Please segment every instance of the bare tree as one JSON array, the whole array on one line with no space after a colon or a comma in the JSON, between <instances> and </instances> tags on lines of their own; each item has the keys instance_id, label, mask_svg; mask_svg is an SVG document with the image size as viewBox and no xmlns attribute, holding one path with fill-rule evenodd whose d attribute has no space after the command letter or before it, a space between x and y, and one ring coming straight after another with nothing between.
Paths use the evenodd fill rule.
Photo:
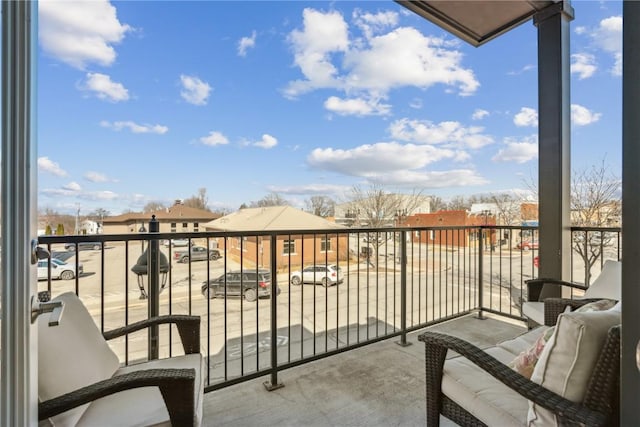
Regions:
<instances>
[{"instance_id":1,"label":"bare tree","mask_svg":"<svg viewBox=\"0 0 640 427\"><path fill-rule=\"evenodd\" d=\"M151 201L146 204L143 209L143 212L146 213L156 212L157 211L164 210L166 207L163 203L155 201Z\"/></svg>"},{"instance_id":2,"label":"bare tree","mask_svg":"<svg viewBox=\"0 0 640 427\"><path fill-rule=\"evenodd\" d=\"M313 196L306 200L305 202L307 210L316 215L322 217L327 217L334 216L335 212L335 201L331 198L327 196Z\"/></svg>"},{"instance_id":3,"label":"bare tree","mask_svg":"<svg viewBox=\"0 0 640 427\"><path fill-rule=\"evenodd\" d=\"M497 207L497 214L500 225L505 225L509 226L513 225L517 225L521 218L520 205L521 207L521 199L513 194L505 193L501 193L499 194L493 194L490 196L491 202Z\"/></svg>"},{"instance_id":4,"label":"bare tree","mask_svg":"<svg viewBox=\"0 0 640 427\"><path fill-rule=\"evenodd\" d=\"M419 191L415 191L411 194L400 194L387 192L380 184L374 184L364 189L358 186L353 186L348 214L354 218L354 225L363 227L376 228L393 227L401 224L406 217L412 215L415 211L426 199ZM365 242L374 246L377 254L382 245L389 239L395 238L395 233L373 232L365 235Z\"/></svg>"},{"instance_id":5,"label":"bare tree","mask_svg":"<svg viewBox=\"0 0 640 427\"><path fill-rule=\"evenodd\" d=\"M207 192L206 188L199 188L197 194L183 201L183 205L186 206L198 209L209 211L208 202Z\"/></svg>"},{"instance_id":6,"label":"bare tree","mask_svg":"<svg viewBox=\"0 0 640 427\"><path fill-rule=\"evenodd\" d=\"M255 202L251 202L250 207L261 207L282 206L289 206L290 204L289 202L277 193L273 192L259 200Z\"/></svg>"},{"instance_id":7,"label":"bare tree","mask_svg":"<svg viewBox=\"0 0 640 427\"><path fill-rule=\"evenodd\" d=\"M445 210L447 207L447 205L441 197L437 196L430 196L430 211L432 212L436 212L441 210Z\"/></svg>"},{"instance_id":8,"label":"bare tree","mask_svg":"<svg viewBox=\"0 0 640 427\"><path fill-rule=\"evenodd\" d=\"M448 210L469 210L471 203L467 202L464 197L465 196L454 196L447 205Z\"/></svg>"},{"instance_id":9,"label":"bare tree","mask_svg":"<svg viewBox=\"0 0 640 427\"><path fill-rule=\"evenodd\" d=\"M600 165L596 165L579 171L574 171L572 176L571 197L571 220L573 226L590 227L607 227L619 224L621 212L621 204L619 196L621 182L619 178L612 173L603 160ZM574 251L579 254L584 263L586 273L585 282L589 284L591 267L603 256L603 251L614 244L616 234L604 231L575 231L572 241Z\"/></svg>"}]
</instances>

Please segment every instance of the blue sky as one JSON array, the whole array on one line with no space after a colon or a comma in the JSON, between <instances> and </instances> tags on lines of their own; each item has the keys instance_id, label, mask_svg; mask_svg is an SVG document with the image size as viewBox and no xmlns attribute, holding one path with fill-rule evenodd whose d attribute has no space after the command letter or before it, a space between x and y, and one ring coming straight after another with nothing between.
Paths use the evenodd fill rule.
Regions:
<instances>
[{"instance_id":1,"label":"blue sky","mask_svg":"<svg viewBox=\"0 0 640 427\"><path fill-rule=\"evenodd\" d=\"M190 197L206 187L211 208L233 209L275 191L299 207L312 195L328 195L341 202L355 185L383 184L389 191L413 192L442 197L525 190L525 180L537 176L537 32L531 21L476 49L391 1L330 2L312 1L200 1L192 2L138 1L112 2L97 0L82 2L40 0L39 25L38 92L38 207L84 214L101 207L116 215L126 210L138 211L151 200L170 204L174 199ZM578 170L604 161L617 176L621 173L621 2L575 1L576 19L571 23L572 167Z\"/></svg>"}]
</instances>

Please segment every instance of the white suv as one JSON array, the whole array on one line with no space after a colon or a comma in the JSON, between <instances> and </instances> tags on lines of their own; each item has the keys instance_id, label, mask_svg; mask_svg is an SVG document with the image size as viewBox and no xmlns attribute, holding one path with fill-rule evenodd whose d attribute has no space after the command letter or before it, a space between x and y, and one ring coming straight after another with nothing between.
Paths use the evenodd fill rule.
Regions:
<instances>
[{"instance_id":1,"label":"white suv","mask_svg":"<svg viewBox=\"0 0 640 427\"><path fill-rule=\"evenodd\" d=\"M291 273L290 280L293 285L299 285L303 283L321 284L326 287L327 286L334 285L343 282L343 276L341 268L334 264L328 265L313 265L305 267L302 271L295 271Z\"/></svg>"}]
</instances>

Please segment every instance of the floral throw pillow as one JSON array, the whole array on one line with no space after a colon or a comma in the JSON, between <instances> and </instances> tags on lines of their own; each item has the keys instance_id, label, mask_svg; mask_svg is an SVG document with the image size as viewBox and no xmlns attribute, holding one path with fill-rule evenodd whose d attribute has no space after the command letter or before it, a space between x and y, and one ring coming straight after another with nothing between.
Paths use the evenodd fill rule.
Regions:
<instances>
[{"instance_id":1,"label":"floral throw pillow","mask_svg":"<svg viewBox=\"0 0 640 427\"><path fill-rule=\"evenodd\" d=\"M508 366L518 372L525 377L530 379L536 364L545 345L555 330L555 327L551 327L540 336L530 348L520 353ZM602 311L611 309L616 303L615 301L611 300L603 299L586 304L576 309L575 312L581 312Z\"/></svg>"},{"instance_id":2,"label":"floral throw pillow","mask_svg":"<svg viewBox=\"0 0 640 427\"><path fill-rule=\"evenodd\" d=\"M551 327L540 336L530 348L520 353L508 366L516 371L525 377L530 379L539 357L543 350L546 343L552 335L555 330L555 327Z\"/></svg>"}]
</instances>

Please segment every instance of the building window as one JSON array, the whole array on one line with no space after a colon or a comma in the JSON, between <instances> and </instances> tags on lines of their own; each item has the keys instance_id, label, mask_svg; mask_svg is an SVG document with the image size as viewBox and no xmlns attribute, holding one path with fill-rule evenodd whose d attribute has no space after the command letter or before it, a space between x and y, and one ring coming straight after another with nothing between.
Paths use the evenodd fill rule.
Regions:
<instances>
[{"instance_id":1,"label":"building window","mask_svg":"<svg viewBox=\"0 0 640 427\"><path fill-rule=\"evenodd\" d=\"M294 254L295 252L295 241L293 240L284 240L283 251L284 254Z\"/></svg>"},{"instance_id":2,"label":"building window","mask_svg":"<svg viewBox=\"0 0 640 427\"><path fill-rule=\"evenodd\" d=\"M331 251L331 239L327 237L323 237L322 239L321 237L320 248L321 252L326 252Z\"/></svg>"},{"instance_id":3,"label":"building window","mask_svg":"<svg viewBox=\"0 0 640 427\"><path fill-rule=\"evenodd\" d=\"M195 222L193 223L194 231L194 232L198 232L199 230L199 223Z\"/></svg>"},{"instance_id":4,"label":"building window","mask_svg":"<svg viewBox=\"0 0 640 427\"><path fill-rule=\"evenodd\" d=\"M173 222L171 224L171 232L176 232L176 224L177 223Z\"/></svg>"},{"instance_id":5,"label":"building window","mask_svg":"<svg viewBox=\"0 0 640 427\"><path fill-rule=\"evenodd\" d=\"M188 224L187 222L183 222L182 225L182 231L184 232L188 231Z\"/></svg>"}]
</instances>

